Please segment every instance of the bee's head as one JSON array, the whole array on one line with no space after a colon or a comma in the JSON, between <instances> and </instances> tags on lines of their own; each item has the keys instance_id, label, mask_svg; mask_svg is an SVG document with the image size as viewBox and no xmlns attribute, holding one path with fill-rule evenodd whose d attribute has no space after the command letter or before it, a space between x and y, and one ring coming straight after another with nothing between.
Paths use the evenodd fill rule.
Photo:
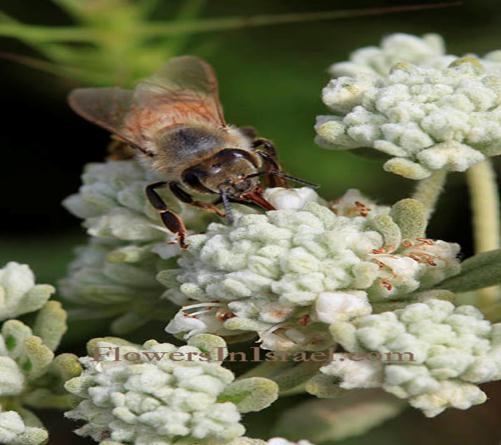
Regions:
<instances>
[{"instance_id":1,"label":"bee's head","mask_svg":"<svg viewBox=\"0 0 501 445\"><path fill-rule=\"evenodd\" d=\"M257 187L259 183L259 175L258 170L260 163L259 158L251 152L245 150L228 148L220 151L214 155L200 163L187 169L183 174L183 182L192 189L200 193L210 193L219 194L223 193L232 198L239 198Z\"/></svg>"}]
</instances>

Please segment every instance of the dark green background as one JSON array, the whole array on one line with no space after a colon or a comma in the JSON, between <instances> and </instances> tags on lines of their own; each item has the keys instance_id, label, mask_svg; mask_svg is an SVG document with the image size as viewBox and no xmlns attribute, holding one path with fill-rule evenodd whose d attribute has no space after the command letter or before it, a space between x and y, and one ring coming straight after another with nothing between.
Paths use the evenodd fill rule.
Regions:
<instances>
[{"instance_id":1,"label":"dark green background","mask_svg":"<svg viewBox=\"0 0 501 445\"><path fill-rule=\"evenodd\" d=\"M320 98L320 91L327 80L326 68L333 62L346 59L349 53L358 47L377 44L386 33L403 32L419 34L437 32L446 37L448 52L456 54L471 52L482 54L501 47L501 3L493 0L471 1L461 6L447 9L276 26L199 34L189 40L188 52L204 56L216 67L221 86L221 96L228 122L240 125L252 125L277 144L283 165L290 173L321 184L321 193L328 198L338 197L348 188L357 188L381 202L391 203L410 194L414 182L383 172L379 162L371 162L347 153L333 152L318 148L313 142L313 127L315 116L326 112ZM0 73L2 89L2 116L0 174L0 265L11 259L29 263L37 273L39 282L54 282L64 274L74 246L85 239L78 221L60 208L60 200L78 189L80 170L85 163L102 159L108 139L106 133L84 122L70 112L65 103L65 95L78 84L0 59ZM427 422L419 413L412 411L360 439L350 439L345 445L385 444L498 445L501 435L497 421L501 412L501 391L494 385L489 387L494 400L467 413L451 412ZM208 0L203 15L212 17L370 7L417 3L412 1L382 1ZM465 256L471 253L468 197L462 174L452 174L431 227L430 236L462 243ZM49 1L34 0L10 1L0 1L0 9L25 22L58 26L69 23L69 19ZM0 39L0 51L37 55L30 48L12 39ZM181 2L164 0L155 15L156 20L167 19ZM50 442L55 444L81 443L66 431L58 431ZM54 431L60 429L59 416L46 415L46 420ZM261 420L250 417L251 424L265 433Z\"/></svg>"}]
</instances>

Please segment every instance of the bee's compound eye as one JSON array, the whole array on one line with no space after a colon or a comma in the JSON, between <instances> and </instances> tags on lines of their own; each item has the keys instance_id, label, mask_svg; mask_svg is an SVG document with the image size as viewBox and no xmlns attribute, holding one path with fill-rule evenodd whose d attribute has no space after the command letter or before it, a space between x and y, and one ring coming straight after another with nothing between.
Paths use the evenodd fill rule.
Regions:
<instances>
[{"instance_id":1,"label":"bee's compound eye","mask_svg":"<svg viewBox=\"0 0 501 445\"><path fill-rule=\"evenodd\" d=\"M236 148L227 148L222 150L216 155L217 159L225 163L227 163L235 160L244 159L246 160L255 166L258 167L257 161L255 157L251 152L244 150Z\"/></svg>"}]
</instances>

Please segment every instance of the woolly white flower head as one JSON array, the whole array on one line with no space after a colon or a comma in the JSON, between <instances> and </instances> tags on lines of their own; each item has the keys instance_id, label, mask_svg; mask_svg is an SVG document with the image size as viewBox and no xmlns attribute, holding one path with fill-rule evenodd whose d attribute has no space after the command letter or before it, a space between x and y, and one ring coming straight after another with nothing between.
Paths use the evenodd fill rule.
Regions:
<instances>
[{"instance_id":1,"label":"woolly white flower head","mask_svg":"<svg viewBox=\"0 0 501 445\"><path fill-rule=\"evenodd\" d=\"M159 241L165 238L165 234L154 210L148 205L144 195L144 188L153 181L152 175L135 160L126 160L118 161L112 160L101 163L93 163L86 166L82 178L83 183L78 193L70 196L64 200L63 205L77 217L84 219L84 225L91 236L141 242Z\"/></svg>"},{"instance_id":2,"label":"woolly white flower head","mask_svg":"<svg viewBox=\"0 0 501 445\"><path fill-rule=\"evenodd\" d=\"M165 268L167 263L163 261L148 248L142 248L124 245L116 242L104 242L100 240L92 239L88 244L78 248L76 257L69 267L68 275L60 282L60 291L62 296L77 307L77 312L87 319L100 318L107 315L115 320L111 323L111 328L114 333L121 334L136 329L155 317L162 318L171 314L170 303L159 300L164 289L156 279L156 274L161 268Z\"/></svg>"},{"instance_id":3,"label":"woolly white flower head","mask_svg":"<svg viewBox=\"0 0 501 445\"><path fill-rule=\"evenodd\" d=\"M10 262L0 269L0 321L10 318L14 318L20 315L38 310L43 306L55 291L53 287L49 285L36 285L34 275L29 266L20 264L15 262Z\"/></svg>"},{"instance_id":4,"label":"woolly white flower head","mask_svg":"<svg viewBox=\"0 0 501 445\"><path fill-rule=\"evenodd\" d=\"M83 399L76 408L66 413L70 419L86 421L85 425L76 431L79 435L92 437L97 443L107 439L124 444L142 445L157 443L167 445L181 443L192 444L227 443L243 434L245 430L240 421L240 414L235 403L217 401L222 393L234 380L233 374L221 366L220 362L209 360L200 348L188 345L180 347L151 340L140 346L133 345L119 339L102 339L92 343L90 354L101 354L99 362L91 356L80 359L85 368L81 376L68 381L66 385L67 390ZM116 362L115 351L119 352L120 360Z\"/></svg>"},{"instance_id":5,"label":"woolly white flower head","mask_svg":"<svg viewBox=\"0 0 501 445\"><path fill-rule=\"evenodd\" d=\"M83 184L78 193L70 196L63 203L70 212L84 220L83 224L90 236L88 245L77 249L75 259L70 265L67 277L61 281L62 295L80 308L75 312L81 319L114 318L112 329L114 333L123 334L138 328L156 316L164 318L171 315L168 306L159 301L161 290L155 276L162 259L167 261L179 254L180 250L175 236L165 228L156 211L149 203L145 194L145 186L159 180L154 173L135 159L125 160L110 160L100 163L88 164L82 177ZM167 205L180 215L190 229L203 229L212 216L208 213L182 204L167 190L158 190ZM167 267L163 260L163 268Z\"/></svg>"},{"instance_id":6,"label":"woolly white flower head","mask_svg":"<svg viewBox=\"0 0 501 445\"><path fill-rule=\"evenodd\" d=\"M153 172L135 159L130 160L109 160L105 162L88 164L82 176L83 183L78 193L70 196L64 200L63 205L74 215L85 220L83 224L87 229L88 234L95 237L126 241L130 243L149 244L174 240L174 235L167 231L161 222L157 212L150 205L145 196L145 187L159 179ZM207 212L201 212L191 207L181 205L168 191L159 190L159 192L171 208L180 213L189 227L196 226L207 217Z\"/></svg>"},{"instance_id":7,"label":"woolly white flower head","mask_svg":"<svg viewBox=\"0 0 501 445\"><path fill-rule=\"evenodd\" d=\"M292 442L282 438L273 438L267 441L265 441L258 439L254 439L246 437L243 437L236 439L227 445L313 445L312 443L306 440L301 440L298 442ZM105 445L121 445L119 444L114 444L110 443Z\"/></svg>"},{"instance_id":8,"label":"woolly white flower head","mask_svg":"<svg viewBox=\"0 0 501 445\"><path fill-rule=\"evenodd\" d=\"M285 439L279 438L272 438L274 439L270 439L267 443L269 445L314 445L310 442L306 440L302 440L298 442L292 442Z\"/></svg>"},{"instance_id":9,"label":"woolly white flower head","mask_svg":"<svg viewBox=\"0 0 501 445\"><path fill-rule=\"evenodd\" d=\"M449 407L467 409L486 400L486 396L477 385L489 381L501 379L501 324L491 325L475 307L469 306L454 307L450 302L432 299L426 302L411 304L399 310L360 317L349 322L341 322L331 326L332 337L346 350L352 352L375 353L375 360L351 360L341 353L335 355L332 362L320 371L341 380L340 386L346 389L380 387L400 398L409 400L411 405L422 410L427 416L432 417Z\"/></svg>"},{"instance_id":10,"label":"woolly white flower head","mask_svg":"<svg viewBox=\"0 0 501 445\"><path fill-rule=\"evenodd\" d=\"M328 70L333 77L349 76L347 77L370 76L377 77L386 76L391 70L394 65L401 63L409 63L425 67L445 68L459 56L447 54L444 40L439 34L426 34L420 37L415 35L402 33L395 33L387 36L382 39L379 46L364 47L356 50L349 55L349 60L332 64ZM501 51L497 50L488 53L481 57L475 56L481 59L487 70L493 73L501 73Z\"/></svg>"},{"instance_id":11,"label":"woolly white flower head","mask_svg":"<svg viewBox=\"0 0 501 445\"><path fill-rule=\"evenodd\" d=\"M29 267L12 262L0 270L0 297L2 316L9 316L37 311L31 327L18 320L10 319L1 323L0 336L0 443L8 445L40 445L47 442L48 434L36 416L24 406L56 408L66 408L69 404L69 398L62 386L63 374L68 377L79 373L80 369L75 357L70 354L63 354L55 357L53 352L57 347L66 329L66 314L58 301L47 301L55 289L50 285L35 285L33 273Z\"/></svg>"},{"instance_id":12,"label":"woolly white flower head","mask_svg":"<svg viewBox=\"0 0 501 445\"><path fill-rule=\"evenodd\" d=\"M310 350L325 349L332 341L324 325L371 313L370 300L378 300L403 298L423 285L430 286L458 272L457 245L424 239L403 240L401 230L391 217L389 208L375 205L355 191L351 191L330 207L314 202L306 203L302 209L280 209L262 214L237 214L234 225L211 224L205 234L188 237L189 249L182 254L178 262L181 269L162 271L157 278L169 288L164 296L184 307L166 329L169 333L191 335L204 331L232 336L246 331L260 333L263 348L275 350ZM293 190L289 192L295 198L297 193Z\"/></svg>"},{"instance_id":13,"label":"woolly white flower head","mask_svg":"<svg viewBox=\"0 0 501 445\"><path fill-rule=\"evenodd\" d=\"M426 68L408 64L396 64L387 76L376 78L372 76L342 77L330 81L323 91L323 100L336 114L331 116L320 116L316 123L317 141L320 145L337 149L350 149L368 146L392 157L384 166L385 170L413 179L423 179L436 170L462 171L490 156L501 153L501 77L486 73L484 68L478 60L471 57L457 60L445 68Z\"/></svg>"},{"instance_id":14,"label":"woolly white flower head","mask_svg":"<svg viewBox=\"0 0 501 445\"><path fill-rule=\"evenodd\" d=\"M7 445L40 445L46 443L49 435L45 429L35 426L28 426L20 415L14 411L0 411L0 443Z\"/></svg>"},{"instance_id":15,"label":"woolly white flower head","mask_svg":"<svg viewBox=\"0 0 501 445\"><path fill-rule=\"evenodd\" d=\"M387 75L391 68L397 63L406 62L418 65L435 66L445 66L455 58L454 56L445 56L445 45L442 37L436 34L426 34L421 37L402 33L396 33L383 38L379 47L371 46L361 48L350 54L349 61L341 62L333 64L329 69L330 74L334 77L348 76L353 77L370 75L376 77Z\"/></svg>"}]
</instances>

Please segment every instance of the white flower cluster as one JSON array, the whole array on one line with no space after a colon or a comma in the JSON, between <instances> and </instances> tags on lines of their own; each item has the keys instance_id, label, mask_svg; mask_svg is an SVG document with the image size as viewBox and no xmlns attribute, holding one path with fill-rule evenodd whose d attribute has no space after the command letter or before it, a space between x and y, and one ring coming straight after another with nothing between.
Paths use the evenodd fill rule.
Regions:
<instances>
[{"instance_id":1,"label":"white flower cluster","mask_svg":"<svg viewBox=\"0 0 501 445\"><path fill-rule=\"evenodd\" d=\"M298 190L280 192L283 208L263 214L238 214L233 226L212 223L205 234L188 237L189 249L182 254L178 262L180 269L162 271L158 277L168 288L164 296L184 308L167 327L167 332L189 336L202 332L233 335L247 331L259 333L264 349L288 351L325 349L333 342L324 325L371 313L371 301L403 298L422 286L430 286L458 272L457 245L425 239L403 240L399 228L390 217L390 208L376 205L352 189L331 207L318 203L310 190L309 203L301 202L302 209L290 209L286 197L289 193L296 206ZM377 224L385 220L392 230L391 237ZM279 191L269 190L268 196L274 197Z\"/></svg>"},{"instance_id":2,"label":"white flower cluster","mask_svg":"<svg viewBox=\"0 0 501 445\"><path fill-rule=\"evenodd\" d=\"M267 441L259 439L252 439L248 437L239 437L227 445L313 445L312 443L306 440L301 440L298 442L292 442L286 439L282 439L281 437L276 437ZM120 444L115 444L109 443L108 445L122 445ZM210 445L219 445L215 443Z\"/></svg>"},{"instance_id":3,"label":"white flower cluster","mask_svg":"<svg viewBox=\"0 0 501 445\"><path fill-rule=\"evenodd\" d=\"M298 442L291 442L285 439L279 438L273 438L268 441L268 445L314 445L310 442L305 440L302 440Z\"/></svg>"},{"instance_id":4,"label":"white flower cluster","mask_svg":"<svg viewBox=\"0 0 501 445\"><path fill-rule=\"evenodd\" d=\"M332 64L330 71L334 77L322 91L323 102L336 114L328 116L318 116L316 127L318 144L324 147L337 149L372 148L392 157L385 165L386 170L413 179L423 179L436 170L464 171L487 156L493 156L501 153L501 146L497 143L501 130L500 110L501 51L494 51L482 57L468 56L461 59L446 53L443 39L434 33L419 37L407 34L392 34L382 40L380 47L367 47L354 51L349 61Z\"/></svg>"},{"instance_id":5,"label":"white flower cluster","mask_svg":"<svg viewBox=\"0 0 501 445\"><path fill-rule=\"evenodd\" d=\"M29 266L20 264L15 262L10 262L0 269L0 321L16 317L23 314L39 310L48 300L55 290L52 286L43 284L39 285L35 284L35 277Z\"/></svg>"},{"instance_id":6,"label":"white flower cluster","mask_svg":"<svg viewBox=\"0 0 501 445\"><path fill-rule=\"evenodd\" d=\"M94 237L124 241L129 244L133 243L161 247L166 241L175 240L175 236L166 229L161 222L158 214L149 203L145 195L145 187L159 179L153 172L135 159L130 160L109 160L105 162L88 164L82 176L82 184L78 193L70 196L64 200L63 205L74 215L84 220L83 226L87 228L88 234ZM180 214L189 227L196 227L201 224L207 212L202 212L192 207L182 205L170 192L160 189L159 192L169 207Z\"/></svg>"},{"instance_id":7,"label":"white flower cluster","mask_svg":"<svg viewBox=\"0 0 501 445\"><path fill-rule=\"evenodd\" d=\"M351 54L348 61L331 64L328 72L334 77L349 76L347 77L368 76L378 77L387 75L395 64L405 62L425 66L444 67L454 60L455 56L445 55L445 45L441 36L436 34L426 34L421 37L402 33L395 33L383 38L379 47L371 46L358 49Z\"/></svg>"},{"instance_id":8,"label":"white flower cluster","mask_svg":"<svg viewBox=\"0 0 501 445\"><path fill-rule=\"evenodd\" d=\"M28 426L20 415L14 411L0 411L0 443L10 445L39 445L46 442L48 438L48 434L46 430L36 426Z\"/></svg>"},{"instance_id":9,"label":"white flower cluster","mask_svg":"<svg viewBox=\"0 0 501 445\"><path fill-rule=\"evenodd\" d=\"M179 254L179 248L174 235L163 226L157 213L146 199L145 187L159 179L136 159L124 160L112 160L87 165L82 178L83 184L77 193L67 198L63 204L74 215L83 219L90 239L87 245L78 249L76 258L70 266L68 275L61 283L62 295L78 307L73 313L82 319L115 318L112 326L113 332L122 334L137 328L151 319L150 315L155 313L160 317L166 317L165 307L160 310L157 306L166 306L160 302L161 288L155 278L160 259L167 260ZM198 229L205 226L207 214L181 204L166 190L158 190L168 205L180 214L189 227Z\"/></svg>"},{"instance_id":10,"label":"white flower cluster","mask_svg":"<svg viewBox=\"0 0 501 445\"><path fill-rule=\"evenodd\" d=\"M282 438L273 438L267 441L267 442L262 440L256 439L252 439L244 437L237 439L228 445L313 445L312 443L306 440L301 440L298 442L292 442Z\"/></svg>"},{"instance_id":11,"label":"white flower cluster","mask_svg":"<svg viewBox=\"0 0 501 445\"><path fill-rule=\"evenodd\" d=\"M101 360L97 361L91 356L80 359L85 368L81 376L70 380L66 384L67 390L83 399L76 408L66 413L69 418L87 422L75 432L82 436L88 436L101 443L107 439L123 444L144 445L155 443L165 445L186 443L191 444L227 443L242 435L246 431L239 421L241 417L236 405L231 402L219 402L218 398L226 387L233 382L234 376L230 371L223 368L219 362L205 359L201 350L196 347L188 345L180 347L150 340L141 347L110 339L96 342L96 351L101 354ZM115 353L105 348L119 348L120 360L116 362Z\"/></svg>"},{"instance_id":12,"label":"white flower cluster","mask_svg":"<svg viewBox=\"0 0 501 445\"><path fill-rule=\"evenodd\" d=\"M365 61L351 62L345 71L348 75L332 79L324 89L322 95L324 103L333 111L333 115L319 116L316 123L317 143L323 147L338 149L373 148L392 157L384 165L385 170L413 179L424 179L436 170L463 171L486 158L501 153L501 147L498 141L501 136L501 66L493 60L500 56L492 53L487 61L470 57L453 60L448 66L439 66L451 61L451 57L438 58L442 63L426 63L426 41L411 37L395 36L390 42L411 42L424 51L403 55L399 62L397 54L401 45L390 45L392 51L376 50L378 63ZM395 63L388 72L386 62ZM340 74L343 70L336 65L335 73ZM437 62L437 53L428 62ZM411 60L417 64L408 63L404 60ZM379 68L369 68L373 64Z\"/></svg>"},{"instance_id":13,"label":"white flower cluster","mask_svg":"<svg viewBox=\"0 0 501 445\"><path fill-rule=\"evenodd\" d=\"M341 353L336 354L332 362L321 369L323 373L341 380L340 387L347 389L380 387L400 398L409 400L411 405L422 410L426 416L433 417L449 407L467 409L486 400L486 396L477 385L490 381L501 379L501 324L492 324L483 318L481 312L472 306L456 307L449 302L433 299L423 303L416 303L399 310L360 317L350 322L342 322L331 326L332 337L347 351L374 355L374 360L351 360Z\"/></svg>"},{"instance_id":14,"label":"white flower cluster","mask_svg":"<svg viewBox=\"0 0 501 445\"><path fill-rule=\"evenodd\" d=\"M379 46L364 47L356 50L349 56L349 60L332 64L329 69L330 74L334 77L349 76L347 77L368 76L380 77L387 75L395 64L408 63L426 67L445 68L459 56L447 54L444 40L439 34L426 34L421 37L403 33L395 33L387 36L382 39ZM501 73L501 51L496 50L479 57L490 73Z\"/></svg>"},{"instance_id":15,"label":"white flower cluster","mask_svg":"<svg viewBox=\"0 0 501 445\"><path fill-rule=\"evenodd\" d=\"M48 434L39 420L26 406L55 408L65 406L68 402L68 397L64 392L61 381L63 373L67 376L79 372L79 366L75 364L72 354L65 354L55 357L53 352L57 347L66 329L66 315L59 302L48 301L54 290L52 286L35 284L34 275L29 266L11 262L0 269L0 321L2 322L0 332L0 443L8 445L40 445L46 443ZM11 317L37 311L31 327Z\"/></svg>"},{"instance_id":16,"label":"white flower cluster","mask_svg":"<svg viewBox=\"0 0 501 445\"><path fill-rule=\"evenodd\" d=\"M83 183L78 193L70 196L64 200L63 205L74 215L83 219L89 235L101 238L109 238L132 242L157 242L165 239L166 235L154 209L149 206L144 194L145 187L154 181L153 175L136 160L111 160L103 163L93 163L86 166L82 178Z\"/></svg>"},{"instance_id":17,"label":"white flower cluster","mask_svg":"<svg viewBox=\"0 0 501 445\"><path fill-rule=\"evenodd\" d=\"M69 302L76 306L72 313L74 317L79 317L85 319L114 318L110 328L114 333L121 334L136 329L154 318L162 319L171 314L170 306L167 302L159 300L164 289L156 279L156 274L162 266L166 268L166 263L148 249L138 252L138 249L117 248L117 244L95 240L90 240L89 244L78 248L75 260L70 264L68 274L60 283L60 293ZM134 261L122 261L123 256L134 255Z\"/></svg>"}]
</instances>

